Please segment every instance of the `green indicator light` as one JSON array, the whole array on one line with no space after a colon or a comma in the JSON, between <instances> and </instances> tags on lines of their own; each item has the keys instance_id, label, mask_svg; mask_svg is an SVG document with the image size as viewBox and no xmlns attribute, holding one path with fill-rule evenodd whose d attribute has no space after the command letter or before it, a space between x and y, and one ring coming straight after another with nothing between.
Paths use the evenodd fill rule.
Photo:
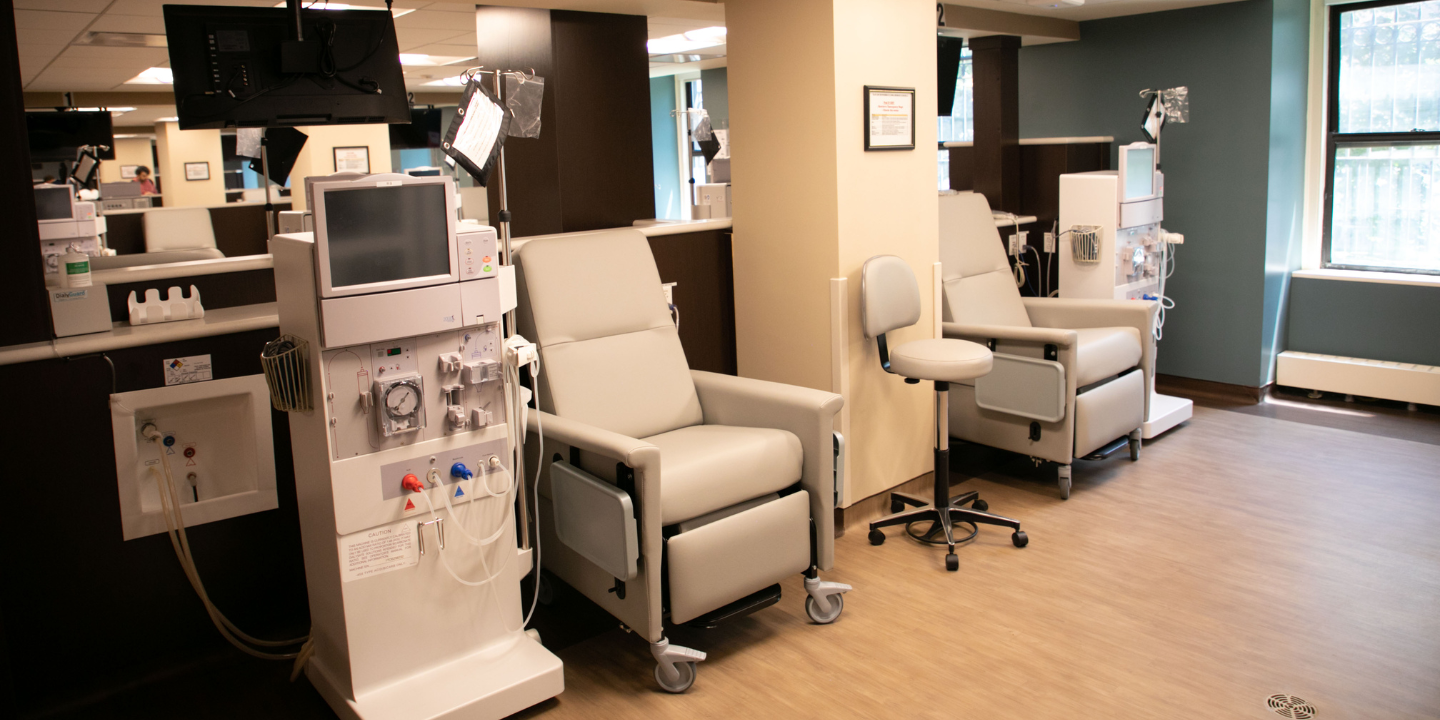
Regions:
<instances>
[{"instance_id":1,"label":"green indicator light","mask_svg":"<svg viewBox=\"0 0 1440 720\"><path fill-rule=\"evenodd\" d=\"M390 348L387 352L387 356L396 356L401 354L402 349L397 347L398 348Z\"/></svg>"}]
</instances>

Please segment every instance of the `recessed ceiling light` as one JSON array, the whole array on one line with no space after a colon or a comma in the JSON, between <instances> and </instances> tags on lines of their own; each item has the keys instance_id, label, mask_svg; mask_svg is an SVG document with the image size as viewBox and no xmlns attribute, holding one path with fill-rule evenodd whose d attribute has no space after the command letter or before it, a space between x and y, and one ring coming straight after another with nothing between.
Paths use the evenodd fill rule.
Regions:
<instances>
[{"instance_id":1,"label":"recessed ceiling light","mask_svg":"<svg viewBox=\"0 0 1440 720\"><path fill-rule=\"evenodd\" d=\"M171 68L163 67L152 67L140 73L135 77L125 83L126 84L157 85L173 85L173 72Z\"/></svg>"},{"instance_id":2,"label":"recessed ceiling light","mask_svg":"<svg viewBox=\"0 0 1440 720\"><path fill-rule=\"evenodd\" d=\"M158 34L108 32L88 32L72 44L118 47L149 47L164 48L168 46L166 34Z\"/></svg>"},{"instance_id":3,"label":"recessed ceiling light","mask_svg":"<svg viewBox=\"0 0 1440 720\"><path fill-rule=\"evenodd\" d=\"M725 43L727 29L723 26L714 26L649 40L646 45L649 54L666 54L683 53L704 48L717 46Z\"/></svg>"},{"instance_id":4,"label":"recessed ceiling light","mask_svg":"<svg viewBox=\"0 0 1440 720\"><path fill-rule=\"evenodd\" d=\"M165 117L157 119L156 122L178 122L179 117L174 116L169 117Z\"/></svg>"},{"instance_id":5,"label":"recessed ceiling light","mask_svg":"<svg viewBox=\"0 0 1440 720\"><path fill-rule=\"evenodd\" d=\"M307 10L384 10L380 7L355 5L345 3L331 2L324 0L317 0L311 4L303 7ZM391 8L392 15L396 18L415 12L415 8ZM277 8L287 8L287 3L283 1L273 6Z\"/></svg>"},{"instance_id":6,"label":"recessed ceiling light","mask_svg":"<svg viewBox=\"0 0 1440 720\"><path fill-rule=\"evenodd\" d=\"M424 54L402 53L398 56L402 65L415 66L441 66L454 64L465 61L472 60L474 56L461 57L453 56L440 56Z\"/></svg>"}]
</instances>

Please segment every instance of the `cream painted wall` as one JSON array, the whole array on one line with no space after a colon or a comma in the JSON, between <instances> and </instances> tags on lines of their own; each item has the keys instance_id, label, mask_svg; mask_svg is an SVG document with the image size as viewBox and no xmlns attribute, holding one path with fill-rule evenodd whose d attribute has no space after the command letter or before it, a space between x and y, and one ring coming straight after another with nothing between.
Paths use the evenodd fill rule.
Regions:
<instances>
[{"instance_id":1,"label":"cream painted wall","mask_svg":"<svg viewBox=\"0 0 1440 720\"><path fill-rule=\"evenodd\" d=\"M732 157L732 204L738 367L739 375L824 389L831 389L829 283L838 266L838 219L836 183L834 68L833 0L733 0L726 3L729 109L735 153Z\"/></svg>"},{"instance_id":2,"label":"cream painted wall","mask_svg":"<svg viewBox=\"0 0 1440 720\"><path fill-rule=\"evenodd\" d=\"M161 191L164 207L216 206L225 204L225 193L223 175L223 155L219 129L195 130L180 130L176 122L156 123L156 146L158 161L156 171L162 178ZM208 162L210 180L187 182L183 165L188 162Z\"/></svg>"},{"instance_id":3,"label":"cream painted wall","mask_svg":"<svg viewBox=\"0 0 1440 720\"><path fill-rule=\"evenodd\" d=\"M392 171L388 124L366 125L309 126L297 128L309 136L291 173L292 205L295 210L305 210L305 199L303 195L304 177L329 175L335 172L333 150L337 147L369 146L370 173L387 173Z\"/></svg>"},{"instance_id":4,"label":"cream painted wall","mask_svg":"<svg viewBox=\"0 0 1440 720\"><path fill-rule=\"evenodd\" d=\"M153 174L156 170L152 149L153 141L147 137L142 138L119 138L114 141L114 150L116 159L112 161L102 161L100 165L100 181L105 183L120 182L127 179L121 177L120 170L121 166L137 165L149 167Z\"/></svg>"},{"instance_id":5,"label":"cream painted wall","mask_svg":"<svg viewBox=\"0 0 1440 720\"><path fill-rule=\"evenodd\" d=\"M909 385L881 368L875 341L864 338L860 323L860 270L867 258L884 253L905 258L916 275L922 301L922 317L916 325L887 335L891 347L912 340L933 338L933 264L938 261L938 198L934 181L937 171L937 77L934 3L921 0L835 0L834 74L838 212L838 277L848 277L849 430L850 448L847 502L863 499L932 470L935 422L932 384ZM864 85L916 88L916 150L864 152Z\"/></svg>"},{"instance_id":6,"label":"cream painted wall","mask_svg":"<svg viewBox=\"0 0 1440 720\"><path fill-rule=\"evenodd\" d=\"M911 263L921 287L923 315L915 327L894 333L893 342L933 337L931 267L938 258L938 205L935 190L935 33L933 4L920 0L797 0L780 4L761 0L730 0L726 5L730 119L735 140L732 166L737 338L740 375L846 392L848 450L847 505L927 473L931 469L934 417L931 387L908 385L881 370L873 340L865 339L859 323L860 267L875 254L897 254ZM917 88L917 150L864 153L863 86L867 84ZM837 303L843 294L844 310L831 322L832 278L846 279L833 287ZM832 343L843 337L845 346L832 355Z\"/></svg>"}]
</instances>

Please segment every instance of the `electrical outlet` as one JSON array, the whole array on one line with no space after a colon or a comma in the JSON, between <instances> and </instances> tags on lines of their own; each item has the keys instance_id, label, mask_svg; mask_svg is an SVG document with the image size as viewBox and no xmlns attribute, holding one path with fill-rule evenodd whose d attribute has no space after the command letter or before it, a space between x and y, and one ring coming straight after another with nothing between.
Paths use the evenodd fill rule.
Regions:
<instances>
[{"instance_id":1,"label":"electrical outlet","mask_svg":"<svg viewBox=\"0 0 1440 720\"><path fill-rule=\"evenodd\" d=\"M664 291L665 299L667 305L674 305L673 290L678 283L674 282L670 282L662 285Z\"/></svg>"},{"instance_id":2,"label":"electrical outlet","mask_svg":"<svg viewBox=\"0 0 1440 720\"><path fill-rule=\"evenodd\" d=\"M1012 256L1018 255L1020 251L1020 236L1017 234L1008 235L1008 254Z\"/></svg>"},{"instance_id":3,"label":"electrical outlet","mask_svg":"<svg viewBox=\"0 0 1440 720\"><path fill-rule=\"evenodd\" d=\"M1045 232L1043 236L1043 248L1045 253L1052 254L1056 252L1056 235L1052 232Z\"/></svg>"}]
</instances>

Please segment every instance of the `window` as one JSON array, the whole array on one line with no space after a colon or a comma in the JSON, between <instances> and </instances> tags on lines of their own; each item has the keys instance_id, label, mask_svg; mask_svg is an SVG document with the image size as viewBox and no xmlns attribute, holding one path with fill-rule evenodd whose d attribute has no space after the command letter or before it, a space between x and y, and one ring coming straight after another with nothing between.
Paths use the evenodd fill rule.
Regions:
<instances>
[{"instance_id":1,"label":"window","mask_svg":"<svg viewBox=\"0 0 1440 720\"><path fill-rule=\"evenodd\" d=\"M1440 0L1397 2L1387 1L1331 6L1329 32L1329 89L1324 267L1440 274Z\"/></svg>"},{"instance_id":2,"label":"window","mask_svg":"<svg viewBox=\"0 0 1440 720\"><path fill-rule=\"evenodd\" d=\"M954 103L948 114L938 117L938 142L971 141L974 135L973 116L973 65L971 51L967 44L961 53ZM949 190L949 151L943 147L938 150L938 186L940 190Z\"/></svg>"}]
</instances>

